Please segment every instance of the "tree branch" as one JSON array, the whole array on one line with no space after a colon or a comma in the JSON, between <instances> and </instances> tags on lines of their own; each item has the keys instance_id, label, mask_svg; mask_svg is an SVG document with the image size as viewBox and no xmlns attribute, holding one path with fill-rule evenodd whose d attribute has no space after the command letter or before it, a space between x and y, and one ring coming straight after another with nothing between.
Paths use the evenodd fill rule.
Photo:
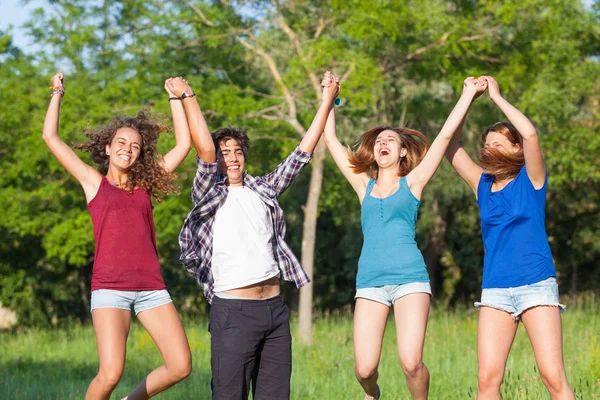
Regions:
<instances>
[{"instance_id":1,"label":"tree branch","mask_svg":"<svg viewBox=\"0 0 600 400\"><path fill-rule=\"evenodd\" d=\"M209 26L214 27L216 26L215 23L207 19L203 12L197 7L188 0L183 0L201 19L205 24Z\"/></svg>"},{"instance_id":2,"label":"tree branch","mask_svg":"<svg viewBox=\"0 0 600 400\"><path fill-rule=\"evenodd\" d=\"M314 36L313 34L313 39L318 39L328 24L332 23L335 19L335 17L333 17L326 20L322 18L320 18L319 23L316 30Z\"/></svg>"},{"instance_id":3,"label":"tree branch","mask_svg":"<svg viewBox=\"0 0 600 400\"><path fill-rule=\"evenodd\" d=\"M404 63L411 60L416 57L431 49L439 47L445 44L445 43L450 35L450 33L449 32L445 32L439 40L428 45L420 48L411 53L408 54L404 59L400 61L400 63Z\"/></svg>"},{"instance_id":4,"label":"tree branch","mask_svg":"<svg viewBox=\"0 0 600 400\"><path fill-rule=\"evenodd\" d=\"M503 64L504 62L503 60L498 58L481 55L479 55L475 53L468 48L465 48L466 53L467 53L472 57L477 59L483 61L496 64Z\"/></svg>"},{"instance_id":5,"label":"tree branch","mask_svg":"<svg viewBox=\"0 0 600 400\"><path fill-rule=\"evenodd\" d=\"M445 32L440 39L435 42L431 43L412 52L405 56L398 64L403 64L415 58L429 50L443 46L447 41L450 35L450 32ZM466 36L459 38L454 42L460 42L475 41L494 34L500 27L500 25L497 25L478 35Z\"/></svg>"},{"instance_id":6,"label":"tree branch","mask_svg":"<svg viewBox=\"0 0 600 400\"><path fill-rule=\"evenodd\" d=\"M292 43L297 53L300 57L302 61L302 64L305 69L307 73L316 95L319 100L321 99L322 90L320 84L320 82L316 74L310 69L309 64L305 56L302 46L298 37L294 31L289 25L286 20L283 14L278 0L273 0L274 5L276 6L278 18L281 26L283 30L286 34Z\"/></svg>"},{"instance_id":7,"label":"tree branch","mask_svg":"<svg viewBox=\"0 0 600 400\"><path fill-rule=\"evenodd\" d=\"M236 36L236 40L245 47L264 59L271 74L281 89L289 109L286 121L290 123L302 137L305 132L304 128L299 122L297 118L297 109L294 98L291 94L288 87L284 82L282 77L272 56L255 43L254 45L250 44L247 40L239 36Z\"/></svg>"},{"instance_id":8,"label":"tree branch","mask_svg":"<svg viewBox=\"0 0 600 400\"><path fill-rule=\"evenodd\" d=\"M279 121L288 121L285 115L280 109L280 105L278 104L258 111L245 114L244 117L249 118L262 118L270 120ZM274 110L278 115L269 114Z\"/></svg>"}]
</instances>

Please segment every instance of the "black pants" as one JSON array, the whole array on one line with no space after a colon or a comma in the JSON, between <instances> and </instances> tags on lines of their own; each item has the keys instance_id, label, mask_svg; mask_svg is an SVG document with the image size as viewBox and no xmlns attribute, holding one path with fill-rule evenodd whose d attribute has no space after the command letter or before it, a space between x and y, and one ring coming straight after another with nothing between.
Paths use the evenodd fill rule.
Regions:
<instances>
[{"instance_id":1,"label":"black pants","mask_svg":"<svg viewBox=\"0 0 600 400\"><path fill-rule=\"evenodd\" d=\"M222 299L214 296L210 313L209 328L211 335L211 359L212 379L211 384L213 399L224 400L247 400L251 385L254 400L288 400L290 396L290 384L292 359L289 320L289 310L279 296L265 300L246 300Z\"/></svg>"}]
</instances>

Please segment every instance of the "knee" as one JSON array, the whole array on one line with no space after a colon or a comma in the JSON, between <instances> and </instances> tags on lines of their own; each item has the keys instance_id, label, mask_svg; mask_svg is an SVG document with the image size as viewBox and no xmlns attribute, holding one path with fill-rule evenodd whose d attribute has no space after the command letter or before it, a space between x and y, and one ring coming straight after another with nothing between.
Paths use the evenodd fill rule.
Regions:
<instances>
[{"instance_id":1,"label":"knee","mask_svg":"<svg viewBox=\"0 0 600 400\"><path fill-rule=\"evenodd\" d=\"M423 361L419 358L410 359L405 359L401 358L400 361L401 367L404 373L408 378L412 378L417 376L424 367Z\"/></svg>"},{"instance_id":2,"label":"knee","mask_svg":"<svg viewBox=\"0 0 600 400\"><path fill-rule=\"evenodd\" d=\"M568 386L568 384L564 375L561 370L556 370L548 371L541 373L542 380L550 393L560 393L564 391Z\"/></svg>"},{"instance_id":3,"label":"knee","mask_svg":"<svg viewBox=\"0 0 600 400\"><path fill-rule=\"evenodd\" d=\"M115 388L119 382L122 376L123 368L115 368L107 369L109 368L103 369L101 368L97 375L97 380L100 385L105 388L111 390Z\"/></svg>"},{"instance_id":4,"label":"knee","mask_svg":"<svg viewBox=\"0 0 600 400\"><path fill-rule=\"evenodd\" d=\"M357 378L359 381L363 381L367 380L371 378L377 374L377 367L376 365L372 365L364 364L360 365L356 364L355 367L355 374Z\"/></svg>"},{"instance_id":5,"label":"knee","mask_svg":"<svg viewBox=\"0 0 600 400\"><path fill-rule=\"evenodd\" d=\"M170 377L173 382L178 382L186 378L191 374L192 368L191 360L185 360L173 365L169 366L168 370Z\"/></svg>"},{"instance_id":6,"label":"knee","mask_svg":"<svg viewBox=\"0 0 600 400\"><path fill-rule=\"evenodd\" d=\"M478 374L478 387L479 391L484 393L489 392L494 392L499 391L502 383L503 377L502 371L498 372L499 371L485 370L480 370Z\"/></svg>"}]
</instances>

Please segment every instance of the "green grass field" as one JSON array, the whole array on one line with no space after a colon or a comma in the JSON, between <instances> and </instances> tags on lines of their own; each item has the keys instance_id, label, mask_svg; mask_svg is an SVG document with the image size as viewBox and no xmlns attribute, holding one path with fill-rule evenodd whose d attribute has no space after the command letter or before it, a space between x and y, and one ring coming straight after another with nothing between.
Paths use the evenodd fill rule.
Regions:
<instances>
[{"instance_id":1,"label":"green grass field","mask_svg":"<svg viewBox=\"0 0 600 400\"><path fill-rule=\"evenodd\" d=\"M89 380L95 376L97 361L94 335L91 326L77 326L66 329L0 333L0 399L83 399ZM352 319L349 315L320 317L315 323L315 345L307 347L294 342L292 399L363 399L362 391L353 374ZM425 347L425 361L431 373L430 399L474 399L477 384L476 369L476 339L477 311L470 310L447 312L435 309L431 315ZM571 304L563 315L565 358L567 373L578 399L600 399L600 305L597 299L587 298L584 304ZM536 368L531 347L524 330L521 326L509 357L503 390L504 399L549 399ZM173 388L156 397L160 399L210 399L210 343L206 320L185 322L193 355L194 369L190 377ZM119 399L138 383L150 369L161 364L160 356L148 334L137 324L133 324L129 341L126 370L113 398ZM396 354L394 322L389 319L379 373L383 399L410 399Z\"/></svg>"}]
</instances>

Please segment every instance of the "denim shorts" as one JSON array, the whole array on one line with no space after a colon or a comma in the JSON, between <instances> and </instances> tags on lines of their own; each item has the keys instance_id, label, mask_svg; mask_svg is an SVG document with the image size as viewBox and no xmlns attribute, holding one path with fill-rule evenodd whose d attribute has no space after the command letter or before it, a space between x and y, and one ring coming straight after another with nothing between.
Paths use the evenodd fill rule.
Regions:
<instances>
[{"instance_id":1,"label":"denim shorts","mask_svg":"<svg viewBox=\"0 0 600 400\"><path fill-rule=\"evenodd\" d=\"M558 306L561 312L567 307L559 302L558 286L555 278L553 277L547 279L533 284L507 288L490 288L482 290L482 294L481 301L474 304L478 309L483 306L489 307L510 313L514 320L519 320L522 313L531 308L538 306Z\"/></svg>"},{"instance_id":2,"label":"denim shorts","mask_svg":"<svg viewBox=\"0 0 600 400\"><path fill-rule=\"evenodd\" d=\"M416 282L412 283L397 285L389 285L374 287L357 289L355 299L362 298L371 300L390 306L398 299L409 294L418 293L426 293L431 295L431 287L429 282Z\"/></svg>"},{"instance_id":3,"label":"denim shorts","mask_svg":"<svg viewBox=\"0 0 600 400\"><path fill-rule=\"evenodd\" d=\"M173 302L166 288L162 290L138 291L126 291L106 289L99 289L91 292L91 311L97 308L115 308L134 311L136 315L143 311L155 308Z\"/></svg>"}]
</instances>

